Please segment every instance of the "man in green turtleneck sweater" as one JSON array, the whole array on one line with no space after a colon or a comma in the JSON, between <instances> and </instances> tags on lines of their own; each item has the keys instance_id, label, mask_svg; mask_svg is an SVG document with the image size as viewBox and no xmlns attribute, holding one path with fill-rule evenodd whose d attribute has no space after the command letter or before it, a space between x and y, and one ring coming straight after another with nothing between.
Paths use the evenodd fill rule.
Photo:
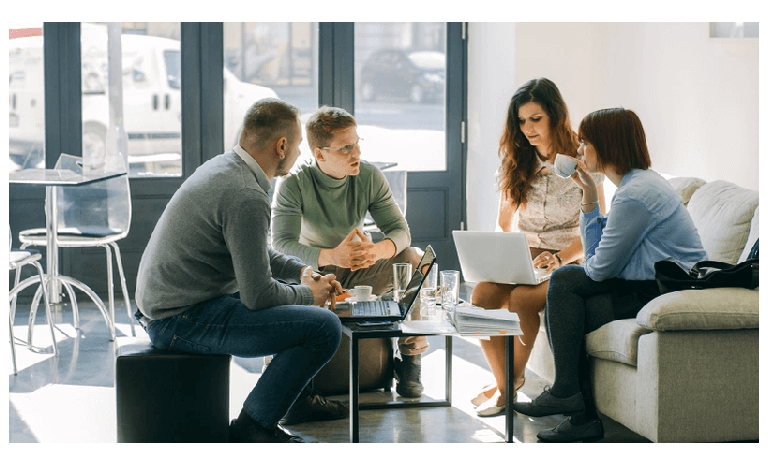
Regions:
<instances>
[{"instance_id":1,"label":"man in green turtleneck sweater","mask_svg":"<svg viewBox=\"0 0 768 471\"><path fill-rule=\"evenodd\" d=\"M417 267L421 255L410 246L410 232L406 221L392 196L388 182L380 170L374 165L362 160L355 118L343 109L323 106L306 122L307 138L314 160L311 164L303 165L296 173L287 176L276 184L272 215L272 245L275 250L298 257L324 274L332 273L345 289L360 285L371 285L375 294L391 291L393 282L393 262L408 262ZM397 343L402 359L395 358L396 390L402 396L419 397L424 389L420 381L420 355L428 349L426 337L403 337ZM311 412L322 408L308 403L320 402L311 391L309 398L304 400L306 412L299 414L303 398L297 400L284 422L322 420L322 413ZM362 232L364 218L369 211L377 226L385 235L384 240L374 243Z\"/></svg>"}]
</instances>

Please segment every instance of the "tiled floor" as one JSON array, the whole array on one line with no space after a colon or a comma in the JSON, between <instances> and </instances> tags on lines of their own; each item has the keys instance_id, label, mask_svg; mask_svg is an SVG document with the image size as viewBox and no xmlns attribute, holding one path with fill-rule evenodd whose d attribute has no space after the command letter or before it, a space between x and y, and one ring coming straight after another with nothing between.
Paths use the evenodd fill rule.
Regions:
<instances>
[{"instance_id":1,"label":"tiled floor","mask_svg":"<svg viewBox=\"0 0 768 471\"><path fill-rule=\"evenodd\" d=\"M109 342L105 321L91 303L80 302L81 332L73 329L71 310L66 304L55 313L60 357L54 358L50 336L42 315L38 315L34 331L35 352L17 345L18 375L13 375L9 361L9 442L74 443L116 443L116 418L114 379L115 349L125 343L148 342L147 334L137 325L136 336L132 338L124 305L120 303L116 309L117 341ZM387 443L472 443L503 442L505 417L478 418L469 400L479 388L492 379L476 338L454 338L452 407L441 407L361 411L360 441ZM236 418L243 401L261 374L264 359L233 359L231 369L230 414ZM425 397L444 397L444 338L431 337L431 349L423 358L422 379L425 386ZM297 424L289 428L312 442L345 443L349 441L349 420ZM514 418L514 442L537 442L536 432L557 425L563 416L534 419L516 414ZM609 419L605 419L606 442L644 442L648 441ZM16 338L26 339L29 304L19 304L14 329ZM535 397L546 383L529 372L521 397ZM391 399L393 394L383 392L363 393L362 401ZM346 401L346 396L333 397Z\"/></svg>"}]
</instances>

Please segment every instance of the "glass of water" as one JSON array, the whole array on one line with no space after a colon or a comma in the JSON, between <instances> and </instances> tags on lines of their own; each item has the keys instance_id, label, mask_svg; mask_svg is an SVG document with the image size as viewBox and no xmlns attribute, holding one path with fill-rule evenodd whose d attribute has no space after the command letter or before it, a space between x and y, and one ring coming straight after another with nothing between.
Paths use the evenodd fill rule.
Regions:
<instances>
[{"instance_id":1,"label":"glass of water","mask_svg":"<svg viewBox=\"0 0 768 471\"><path fill-rule=\"evenodd\" d=\"M440 276L441 300L443 309L447 314L452 316L459 301L460 272L455 270L445 270L440 272Z\"/></svg>"},{"instance_id":2,"label":"glass of water","mask_svg":"<svg viewBox=\"0 0 768 471\"><path fill-rule=\"evenodd\" d=\"M395 302L399 302L406 292L407 286L410 281L412 273L412 265L409 263L395 263L393 266L394 277L393 281L394 297Z\"/></svg>"},{"instance_id":3,"label":"glass of water","mask_svg":"<svg viewBox=\"0 0 768 471\"><path fill-rule=\"evenodd\" d=\"M437 295L438 269L437 262L432 265L430 272L425 278L420 292L421 308L420 317L424 320L436 319L437 315L436 311Z\"/></svg>"}]
</instances>

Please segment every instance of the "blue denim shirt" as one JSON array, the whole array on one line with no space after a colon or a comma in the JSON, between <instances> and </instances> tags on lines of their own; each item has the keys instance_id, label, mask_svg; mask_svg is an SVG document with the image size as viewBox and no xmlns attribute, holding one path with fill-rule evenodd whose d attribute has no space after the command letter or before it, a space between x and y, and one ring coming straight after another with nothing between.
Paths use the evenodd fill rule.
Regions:
<instances>
[{"instance_id":1,"label":"blue denim shirt","mask_svg":"<svg viewBox=\"0 0 768 471\"><path fill-rule=\"evenodd\" d=\"M586 258L583 265L587 275L597 282L611 278L619 278L629 280L654 280L654 262L673 256L689 269L694 263L707 259L707 254L703 247L697 230L680 196L661 175L652 170L634 169L624 176L613 197L610 214L603 216L597 207L589 213L582 213L580 217L580 230Z\"/></svg>"}]
</instances>

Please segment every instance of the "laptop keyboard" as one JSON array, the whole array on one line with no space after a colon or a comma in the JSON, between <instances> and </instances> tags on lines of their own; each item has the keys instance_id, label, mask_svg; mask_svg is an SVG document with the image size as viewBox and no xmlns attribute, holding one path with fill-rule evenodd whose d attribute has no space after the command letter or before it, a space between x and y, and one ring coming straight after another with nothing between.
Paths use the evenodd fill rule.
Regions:
<instances>
[{"instance_id":1,"label":"laptop keyboard","mask_svg":"<svg viewBox=\"0 0 768 471\"><path fill-rule=\"evenodd\" d=\"M389 314L388 303L383 301L367 301L365 302L359 302L353 305L353 316L383 316Z\"/></svg>"}]
</instances>

